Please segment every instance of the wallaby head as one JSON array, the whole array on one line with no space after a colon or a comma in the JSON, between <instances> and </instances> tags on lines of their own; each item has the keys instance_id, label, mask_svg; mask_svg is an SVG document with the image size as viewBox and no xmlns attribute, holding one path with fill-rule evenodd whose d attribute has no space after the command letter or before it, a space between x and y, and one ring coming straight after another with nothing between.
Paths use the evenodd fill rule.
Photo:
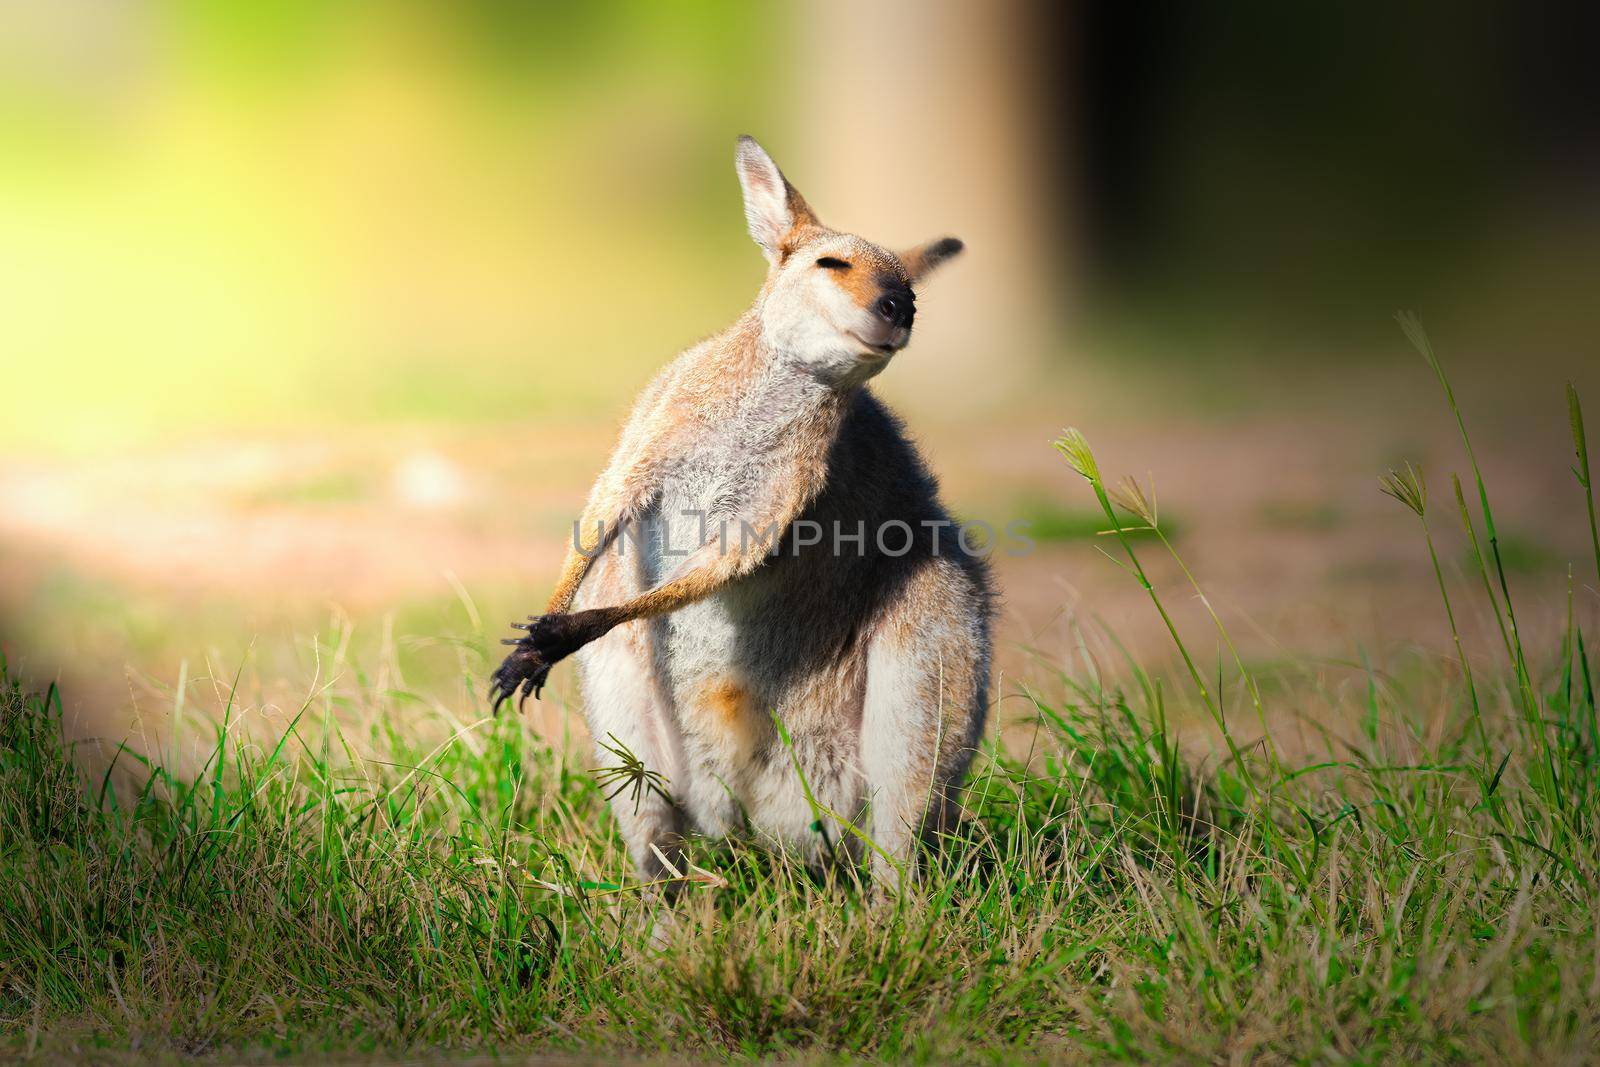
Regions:
<instances>
[{"instance_id":1,"label":"wallaby head","mask_svg":"<svg viewBox=\"0 0 1600 1067\"><path fill-rule=\"evenodd\" d=\"M855 235L838 232L824 225L766 152L752 137L742 136L737 144L736 161L750 233L769 261L769 272L756 308L764 338L776 348L807 363L820 377L843 382L861 381L881 371L892 356L908 344L915 313L915 283L963 249L961 240L945 236L898 254Z\"/></svg>"}]
</instances>

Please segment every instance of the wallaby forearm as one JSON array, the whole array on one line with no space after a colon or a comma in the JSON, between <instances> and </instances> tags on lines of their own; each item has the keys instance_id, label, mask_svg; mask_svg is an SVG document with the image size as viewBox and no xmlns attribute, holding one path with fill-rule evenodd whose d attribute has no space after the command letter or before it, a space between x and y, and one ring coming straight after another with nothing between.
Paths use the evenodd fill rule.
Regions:
<instances>
[{"instance_id":1,"label":"wallaby forearm","mask_svg":"<svg viewBox=\"0 0 1600 1067\"><path fill-rule=\"evenodd\" d=\"M569 612L584 577L588 574L594 559L616 539L622 526L637 516L649 499L659 491L662 459L658 451L632 449L627 446L638 431L637 423L650 421L657 413L657 404L653 402L636 414L610 464L594 485L562 564L556 584L547 603L545 615L562 614ZM593 544L584 541L592 532Z\"/></svg>"},{"instance_id":2,"label":"wallaby forearm","mask_svg":"<svg viewBox=\"0 0 1600 1067\"><path fill-rule=\"evenodd\" d=\"M678 574L660 585L625 602L569 613L571 601L591 560L574 547L547 612L524 626L529 635L516 643L521 647L527 645L545 669L624 623L665 615L708 597L731 582L757 569L767 557L773 544L813 500L826 480L822 452L807 453L808 462L797 463L767 482L773 495L751 512L758 516L758 528L771 531L770 535L728 546L720 539L702 544Z\"/></svg>"}]
</instances>

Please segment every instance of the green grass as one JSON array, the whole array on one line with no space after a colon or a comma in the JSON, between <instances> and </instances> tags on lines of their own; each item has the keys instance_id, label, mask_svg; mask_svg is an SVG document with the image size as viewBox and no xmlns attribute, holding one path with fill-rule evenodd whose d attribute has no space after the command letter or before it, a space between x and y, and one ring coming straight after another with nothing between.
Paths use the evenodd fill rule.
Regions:
<instances>
[{"instance_id":1,"label":"green grass","mask_svg":"<svg viewBox=\"0 0 1600 1067\"><path fill-rule=\"evenodd\" d=\"M0 695L0 1031L0 1054L249 1058L415 1052L945 1060L1549 1062L1587 1058L1600 1043L1600 732L1592 681L1592 591L1577 594L1558 648L1523 646L1486 490L1432 502L1421 474L1407 467L1382 484L1423 523L1418 553L1433 552L1433 523L1466 520L1474 528L1476 574L1460 589L1438 572L1444 614L1485 596L1503 625L1504 645L1365 669L1305 665L1293 684L1254 676L1223 632L1172 635L1185 669L1169 676L1127 660L1115 667L1042 664L999 705L1035 724L1025 745L987 745L971 773L966 820L922 877L896 893L864 890L847 870L819 876L749 843L695 842L688 890L670 907L633 881L598 783L569 748L538 739L517 718L485 719L470 691L432 701L385 686L383 664L350 665L330 646L327 676L286 728L264 738L240 725L258 711L230 700L203 770L176 776L123 751L111 772L62 744L59 699L6 682ZM1199 582L1165 590L1146 582L1142 552L1177 553L1136 484L1108 488L1087 442L1069 433L1061 448L1090 486L1114 550L1163 615L1172 596L1203 596ZM463 685L481 682L487 649L477 634L460 643ZM1574 399L1575 440L1585 492L1588 462ZM1140 541L1121 536L1127 513L1149 529Z\"/></svg>"}]
</instances>

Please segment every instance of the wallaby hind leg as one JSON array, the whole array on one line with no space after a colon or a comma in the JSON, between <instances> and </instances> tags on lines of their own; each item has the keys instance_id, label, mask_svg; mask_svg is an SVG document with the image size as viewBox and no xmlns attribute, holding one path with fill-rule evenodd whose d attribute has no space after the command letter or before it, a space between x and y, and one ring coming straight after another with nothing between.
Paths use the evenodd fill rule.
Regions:
<instances>
[{"instance_id":1,"label":"wallaby hind leg","mask_svg":"<svg viewBox=\"0 0 1600 1067\"><path fill-rule=\"evenodd\" d=\"M622 625L576 653L586 720L595 744L597 771L604 776L606 793L615 793L610 802L624 842L642 878L648 882L670 877L660 857L664 855L679 871L685 825L682 812L673 799L675 790L686 787L684 764L667 697L657 670L655 621L643 620ZM592 597L599 603L614 597L625 583L618 560L607 559L596 563L596 571L585 584L580 601ZM638 790L628 776L606 775L608 769L624 767L632 757L653 775L638 781Z\"/></svg>"},{"instance_id":2,"label":"wallaby hind leg","mask_svg":"<svg viewBox=\"0 0 1600 1067\"><path fill-rule=\"evenodd\" d=\"M955 563L939 562L913 580L884 617L869 643L861 741L863 766L871 810L871 836L894 862L874 852L871 864L875 879L891 882L914 866L918 845L954 823L961 781L983 732L986 715L990 643L987 604L981 592Z\"/></svg>"}]
</instances>

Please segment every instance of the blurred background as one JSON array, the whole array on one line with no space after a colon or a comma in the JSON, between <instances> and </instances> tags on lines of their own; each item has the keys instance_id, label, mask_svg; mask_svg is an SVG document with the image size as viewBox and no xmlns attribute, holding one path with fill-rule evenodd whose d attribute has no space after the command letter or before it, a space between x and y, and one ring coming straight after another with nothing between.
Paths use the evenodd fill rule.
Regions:
<instances>
[{"instance_id":1,"label":"blurred background","mask_svg":"<svg viewBox=\"0 0 1600 1067\"><path fill-rule=\"evenodd\" d=\"M1006 598L1001 661L1013 675L1086 653L1080 627L1109 625L1138 653L1164 647L1138 587L1100 556L1091 499L1047 445L1064 424L1084 428L1107 469L1149 479L1184 552L1258 659L1305 651L1334 659L1445 634L1413 520L1375 490L1377 474L1405 458L1425 463L1440 499L1462 458L1435 381L1392 323L1395 309L1420 311L1453 375L1508 522L1503 541L1531 601L1562 602L1569 560L1585 545L1561 388L1570 378L1600 411L1600 86L1594 6L1500 2L1308 5L988 2L589 4L0 1L0 651L32 683L58 678L90 734L143 729L186 701L214 705L236 675L256 706L289 707L329 679L328 662L383 664L378 685L480 715L483 637L543 602L571 522L634 394L677 350L730 321L753 297L765 265L745 234L731 158L736 134L755 133L827 222L892 246L954 232L970 250L924 287L917 341L875 385L906 415L963 516L1033 523L1037 551L997 561ZM539 710L554 731L572 725L560 700ZM1451 571L1466 558L1445 532Z\"/></svg>"}]
</instances>

